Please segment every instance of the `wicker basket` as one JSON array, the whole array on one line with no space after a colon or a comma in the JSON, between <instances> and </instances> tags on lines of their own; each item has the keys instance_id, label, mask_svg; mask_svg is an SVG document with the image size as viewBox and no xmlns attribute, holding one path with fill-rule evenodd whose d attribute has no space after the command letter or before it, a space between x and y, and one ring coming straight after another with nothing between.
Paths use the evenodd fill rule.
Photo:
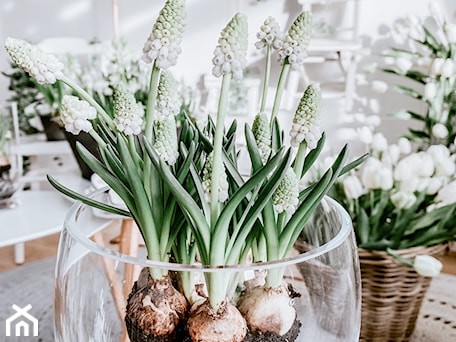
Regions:
<instances>
[{"instance_id":1,"label":"wicker basket","mask_svg":"<svg viewBox=\"0 0 456 342\"><path fill-rule=\"evenodd\" d=\"M362 284L362 315L360 341L370 341L374 342L387 341L409 341L413 333L422 302L430 284L432 278L422 276L416 273L413 268L404 265L384 252L358 249L360 261ZM438 245L430 247L415 247L398 251L399 255L412 259L417 255L425 254L435 256L442 255L448 245Z\"/></svg>"}]
</instances>

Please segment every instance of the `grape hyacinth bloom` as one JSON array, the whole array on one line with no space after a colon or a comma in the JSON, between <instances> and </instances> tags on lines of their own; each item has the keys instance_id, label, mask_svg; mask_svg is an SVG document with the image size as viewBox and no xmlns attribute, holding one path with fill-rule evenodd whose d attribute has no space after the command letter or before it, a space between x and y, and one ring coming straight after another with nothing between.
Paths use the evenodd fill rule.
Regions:
<instances>
[{"instance_id":1,"label":"grape hyacinth bloom","mask_svg":"<svg viewBox=\"0 0 456 342\"><path fill-rule=\"evenodd\" d=\"M212 60L213 64L212 74L216 77L232 72L232 78L239 81L243 75L243 70L247 63L246 57L248 45L247 18L245 14L237 13L222 31L216 47L214 51L214 56Z\"/></svg>"},{"instance_id":2,"label":"grape hyacinth bloom","mask_svg":"<svg viewBox=\"0 0 456 342\"><path fill-rule=\"evenodd\" d=\"M62 100L61 109L61 118L64 124L67 131L75 135L79 134L81 131L88 132L92 129L92 125L90 121L96 118L97 113L95 108L90 105L87 101L81 100L75 96L69 95L65 95Z\"/></svg>"},{"instance_id":3,"label":"grape hyacinth bloom","mask_svg":"<svg viewBox=\"0 0 456 342\"><path fill-rule=\"evenodd\" d=\"M159 15L147 40L143 48L143 55L142 59L147 63L151 63L155 61L155 65L159 68L163 69L167 69L172 66L176 65L178 57L182 50L181 51L180 45L185 27L186 16L185 11L184 0L167 0Z\"/></svg>"},{"instance_id":4,"label":"grape hyacinth bloom","mask_svg":"<svg viewBox=\"0 0 456 342\"><path fill-rule=\"evenodd\" d=\"M272 46L274 49L278 49L282 44L284 36L283 32L280 29L279 25L276 20L272 17L268 17L264 22L256 36L258 40L255 44L256 49L262 49L268 46Z\"/></svg>"},{"instance_id":5,"label":"grape hyacinth bloom","mask_svg":"<svg viewBox=\"0 0 456 342\"><path fill-rule=\"evenodd\" d=\"M270 155L271 151L271 146L272 142L271 137L271 132L268 118L265 112L261 112L256 115L252 125L252 131L259 150L262 162L266 163Z\"/></svg>"},{"instance_id":6,"label":"grape hyacinth bloom","mask_svg":"<svg viewBox=\"0 0 456 342\"><path fill-rule=\"evenodd\" d=\"M5 48L14 63L24 70L40 84L52 84L63 77L63 72L64 66L54 55L46 53L38 48L39 47L30 44L22 40L13 38L7 38L5 44Z\"/></svg>"},{"instance_id":7,"label":"grape hyacinth bloom","mask_svg":"<svg viewBox=\"0 0 456 342\"><path fill-rule=\"evenodd\" d=\"M154 121L155 137L154 148L162 159L170 165L174 165L179 155L176 128L176 124L174 116L170 115Z\"/></svg>"},{"instance_id":8,"label":"grape hyacinth bloom","mask_svg":"<svg viewBox=\"0 0 456 342\"><path fill-rule=\"evenodd\" d=\"M294 213L299 202L299 189L298 185L299 181L293 169L289 168L284 176L277 189L273 195L273 202L275 210L279 213L285 212L290 215Z\"/></svg>"},{"instance_id":9,"label":"grape hyacinth bloom","mask_svg":"<svg viewBox=\"0 0 456 342\"><path fill-rule=\"evenodd\" d=\"M177 114L179 110L179 97L177 91L177 82L169 71L166 71L161 74L159 84L158 86L156 119L160 119L169 115L173 116Z\"/></svg>"},{"instance_id":10,"label":"grape hyacinth bloom","mask_svg":"<svg viewBox=\"0 0 456 342\"><path fill-rule=\"evenodd\" d=\"M114 109L115 117L113 121L117 129L122 132L126 135L137 135L141 132L142 128L143 118L144 112L142 106L136 102L133 94L124 86L117 86L114 91Z\"/></svg>"},{"instance_id":11,"label":"grape hyacinth bloom","mask_svg":"<svg viewBox=\"0 0 456 342\"><path fill-rule=\"evenodd\" d=\"M202 184L205 195L206 200L209 202L211 199L212 176L213 166L213 151L207 157L206 161L204 165L202 179ZM222 168L222 173L218 175L214 175L214 177L218 177L219 180L218 199L219 202L225 202L228 198L228 184L226 174L224 168Z\"/></svg>"},{"instance_id":12,"label":"grape hyacinth bloom","mask_svg":"<svg viewBox=\"0 0 456 342\"><path fill-rule=\"evenodd\" d=\"M279 54L279 61L290 64L292 69L297 69L303 65L305 57L307 56L307 48L310 42L312 25L312 14L308 11L304 11L297 17L289 29L283 41L280 45Z\"/></svg>"},{"instance_id":13,"label":"grape hyacinth bloom","mask_svg":"<svg viewBox=\"0 0 456 342\"><path fill-rule=\"evenodd\" d=\"M317 146L317 143L321 136L321 131L319 125L319 120L321 97L321 92L319 84L310 84L306 89L299 104L294 117L290 134L291 138L290 142L293 147L297 147L301 142L306 141L308 148L313 149Z\"/></svg>"}]
</instances>

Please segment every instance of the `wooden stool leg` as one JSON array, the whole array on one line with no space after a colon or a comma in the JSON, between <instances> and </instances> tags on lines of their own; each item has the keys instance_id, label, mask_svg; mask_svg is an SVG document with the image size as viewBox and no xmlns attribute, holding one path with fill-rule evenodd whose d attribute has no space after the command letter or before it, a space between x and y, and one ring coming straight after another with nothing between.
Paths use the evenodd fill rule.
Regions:
<instances>
[{"instance_id":1,"label":"wooden stool leg","mask_svg":"<svg viewBox=\"0 0 456 342\"><path fill-rule=\"evenodd\" d=\"M133 219L124 219L122 224L119 242L119 249L120 253L132 256L138 256L139 230L136 225ZM126 299L130 293L133 286L134 282L139 276L140 269L138 265L128 264L128 262L125 266L123 292Z\"/></svg>"}]
</instances>

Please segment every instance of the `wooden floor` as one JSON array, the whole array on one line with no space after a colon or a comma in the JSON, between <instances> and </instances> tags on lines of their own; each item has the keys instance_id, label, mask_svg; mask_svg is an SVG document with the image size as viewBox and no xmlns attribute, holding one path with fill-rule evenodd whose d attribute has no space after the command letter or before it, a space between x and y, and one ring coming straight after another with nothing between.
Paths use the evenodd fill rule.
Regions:
<instances>
[{"instance_id":1,"label":"wooden floor","mask_svg":"<svg viewBox=\"0 0 456 342\"><path fill-rule=\"evenodd\" d=\"M35 240L25 244L25 262L28 263L56 255L58 246L59 234L55 234L48 237ZM3 272L19 266L14 263L14 249L12 245L8 247L0 248L0 272ZM445 273L456 275L456 251L449 251L441 260L444 266L442 271Z\"/></svg>"}]
</instances>

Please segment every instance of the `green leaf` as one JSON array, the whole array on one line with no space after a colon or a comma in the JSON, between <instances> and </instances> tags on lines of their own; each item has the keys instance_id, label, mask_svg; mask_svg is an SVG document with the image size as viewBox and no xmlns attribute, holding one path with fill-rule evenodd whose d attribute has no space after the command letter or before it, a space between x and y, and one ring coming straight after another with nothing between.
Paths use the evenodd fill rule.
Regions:
<instances>
[{"instance_id":1,"label":"green leaf","mask_svg":"<svg viewBox=\"0 0 456 342\"><path fill-rule=\"evenodd\" d=\"M365 210L366 209L360 208L357 214L356 229L356 231L359 241L360 244L364 244L368 242L370 237L371 238L375 238L370 235L370 228L369 219Z\"/></svg>"},{"instance_id":2,"label":"green leaf","mask_svg":"<svg viewBox=\"0 0 456 342\"><path fill-rule=\"evenodd\" d=\"M130 212L117 207L106 204L106 203L95 200L87 196L81 194L65 186L58 182L55 178L50 175L47 175L47 179L52 186L60 192L69 197L82 202L83 203L92 207L114 214L129 217L131 216Z\"/></svg>"},{"instance_id":3,"label":"green leaf","mask_svg":"<svg viewBox=\"0 0 456 342\"><path fill-rule=\"evenodd\" d=\"M324 146L326 139L326 135L324 131L323 133L317 144L316 148L310 151L307 155L305 159L303 168L302 173L300 178L302 178L308 171L317 159L320 154L322 149Z\"/></svg>"}]
</instances>

